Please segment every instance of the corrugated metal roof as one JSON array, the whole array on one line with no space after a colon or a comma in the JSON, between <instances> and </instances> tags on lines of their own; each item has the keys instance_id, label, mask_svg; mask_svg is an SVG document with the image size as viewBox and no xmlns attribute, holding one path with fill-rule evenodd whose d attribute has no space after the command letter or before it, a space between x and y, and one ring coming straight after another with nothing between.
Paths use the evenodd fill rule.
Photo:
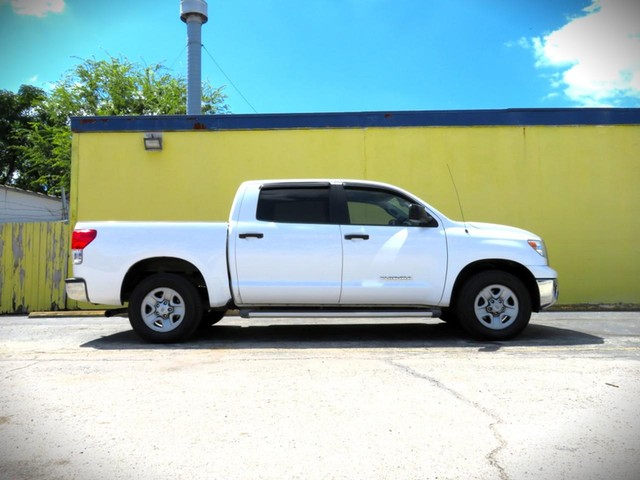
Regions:
<instances>
[{"instance_id":1,"label":"corrugated metal roof","mask_svg":"<svg viewBox=\"0 0 640 480\"><path fill-rule=\"evenodd\" d=\"M57 196L54 196L39 192L35 192L27 190L22 189L14 186L8 185L0 185L0 189L5 189L9 191L13 191L24 194L28 195L32 195L53 200L61 201L61 197Z\"/></svg>"}]
</instances>

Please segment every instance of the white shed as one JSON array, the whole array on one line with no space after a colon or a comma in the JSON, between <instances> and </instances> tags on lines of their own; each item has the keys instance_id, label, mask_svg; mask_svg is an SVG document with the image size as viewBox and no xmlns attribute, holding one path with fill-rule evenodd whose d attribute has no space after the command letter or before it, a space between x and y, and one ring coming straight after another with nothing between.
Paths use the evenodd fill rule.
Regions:
<instances>
[{"instance_id":1,"label":"white shed","mask_svg":"<svg viewBox=\"0 0 640 480\"><path fill-rule=\"evenodd\" d=\"M0 184L0 223L44 222L53 221L62 221L68 218L65 203L62 198L27 191L17 188Z\"/></svg>"}]
</instances>

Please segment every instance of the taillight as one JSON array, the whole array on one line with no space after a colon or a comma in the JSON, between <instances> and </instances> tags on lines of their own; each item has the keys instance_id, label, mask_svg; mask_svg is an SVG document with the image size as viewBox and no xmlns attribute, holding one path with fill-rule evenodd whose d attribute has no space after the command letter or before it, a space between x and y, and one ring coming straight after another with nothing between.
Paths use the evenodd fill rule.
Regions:
<instances>
[{"instance_id":1,"label":"taillight","mask_svg":"<svg viewBox=\"0 0 640 480\"><path fill-rule=\"evenodd\" d=\"M87 247L97 236L97 231L93 229L79 229L73 231L72 236L71 242L71 246L73 253L73 264L81 264L83 261L83 249Z\"/></svg>"}]
</instances>

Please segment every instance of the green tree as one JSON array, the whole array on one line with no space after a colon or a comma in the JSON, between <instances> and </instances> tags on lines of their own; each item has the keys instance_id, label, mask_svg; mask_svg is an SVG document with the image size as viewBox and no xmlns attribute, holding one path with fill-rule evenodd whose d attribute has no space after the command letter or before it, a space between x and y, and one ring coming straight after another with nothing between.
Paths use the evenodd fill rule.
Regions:
<instances>
[{"instance_id":1,"label":"green tree","mask_svg":"<svg viewBox=\"0 0 640 480\"><path fill-rule=\"evenodd\" d=\"M36 87L26 85L22 85L16 93L5 90L0 90L0 183L26 187L23 182L23 172L29 167L25 163L22 148L25 142L25 137L31 125L42 121L42 111L40 106L46 95L44 91Z\"/></svg>"},{"instance_id":2,"label":"green tree","mask_svg":"<svg viewBox=\"0 0 640 480\"><path fill-rule=\"evenodd\" d=\"M17 167L4 169L4 152L0 150L3 160L2 183L9 183L35 191L58 195L64 187L68 192L70 180L71 144L70 117L75 116L186 114L186 82L184 78L174 76L161 64L144 65L131 62L125 58L112 57L107 60L85 59L55 84L48 96L40 90L42 95L36 97L24 112L28 113L26 122L12 122L8 136L16 142L11 149L20 161L12 161ZM228 113L229 109L225 102L226 97L221 88L215 88L205 82L203 86L202 109L203 114ZM35 87L22 86L27 90ZM0 113L4 117L4 108Z\"/></svg>"},{"instance_id":3,"label":"green tree","mask_svg":"<svg viewBox=\"0 0 640 480\"><path fill-rule=\"evenodd\" d=\"M63 77L55 86L51 93L48 102L52 114L58 117L87 116L186 114L186 82L184 78L172 76L162 64L143 65L131 62L124 58L112 57L108 60L86 59ZM202 110L203 114L228 113L228 106L224 103L226 98L221 88L214 88L207 83L203 83Z\"/></svg>"}]
</instances>

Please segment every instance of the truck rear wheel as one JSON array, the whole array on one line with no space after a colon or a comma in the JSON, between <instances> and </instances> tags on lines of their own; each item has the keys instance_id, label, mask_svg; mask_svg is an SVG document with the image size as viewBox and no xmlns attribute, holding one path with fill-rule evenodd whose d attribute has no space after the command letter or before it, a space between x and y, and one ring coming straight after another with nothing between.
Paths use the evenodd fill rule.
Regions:
<instances>
[{"instance_id":1,"label":"truck rear wheel","mask_svg":"<svg viewBox=\"0 0 640 480\"><path fill-rule=\"evenodd\" d=\"M129 301L129 318L132 328L145 340L156 343L172 343L185 340L192 335L200 323L202 315L202 301L195 286L185 278L179 275L162 273L149 276L135 287Z\"/></svg>"},{"instance_id":2,"label":"truck rear wheel","mask_svg":"<svg viewBox=\"0 0 640 480\"><path fill-rule=\"evenodd\" d=\"M486 271L471 277L463 286L457 298L456 309L461 326L471 335L478 338L490 340L503 340L511 338L522 332L529 322L532 310L530 294L522 282L512 274L500 271Z\"/></svg>"}]
</instances>

